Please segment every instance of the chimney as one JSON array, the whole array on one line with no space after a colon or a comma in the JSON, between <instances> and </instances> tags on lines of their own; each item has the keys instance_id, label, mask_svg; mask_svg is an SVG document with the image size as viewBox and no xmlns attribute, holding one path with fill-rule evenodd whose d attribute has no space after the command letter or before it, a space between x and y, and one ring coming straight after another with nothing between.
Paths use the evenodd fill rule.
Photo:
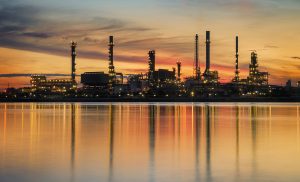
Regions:
<instances>
[{"instance_id":1,"label":"chimney","mask_svg":"<svg viewBox=\"0 0 300 182\"><path fill-rule=\"evenodd\" d=\"M148 54L149 56L149 63L148 61L149 65L149 72L148 77L149 81L153 81L154 77L155 67L155 50L150 50Z\"/></svg>"},{"instance_id":2,"label":"chimney","mask_svg":"<svg viewBox=\"0 0 300 182\"><path fill-rule=\"evenodd\" d=\"M194 70L195 68L194 72L195 70L195 77L198 81L200 78L200 74L202 73L200 73L199 58L199 47L198 38L199 40L198 34L196 34L195 39L195 60L194 65L195 63L194 67L195 66Z\"/></svg>"},{"instance_id":3,"label":"chimney","mask_svg":"<svg viewBox=\"0 0 300 182\"><path fill-rule=\"evenodd\" d=\"M210 31L206 31L206 68L205 72L211 71L210 70Z\"/></svg>"},{"instance_id":4,"label":"chimney","mask_svg":"<svg viewBox=\"0 0 300 182\"><path fill-rule=\"evenodd\" d=\"M181 62L179 61L177 61L177 77L179 81L181 78Z\"/></svg>"},{"instance_id":5,"label":"chimney","mask_svg":"<svg viewBox=\"0 0 300 182\"><path fill-rule=\"evenodd\" d=\"M238 55L239 49L238 51L239 47L239 39L237 35L236 37L236 56L235 54L236 58L235 73L235 81L239 81L239 64L238 66L239 62L239 58L238 60L239 56L239 53Z\"/></svg>"},{"instance_id":6,"label":"chimney","mask_svg":"<svg viewBox=\"0 0 300 182\"><path fill-rule=\"evenodd\" d=\"M76 51L77 43L73 41L71 43L71 79L73 82L73 83L77 82L75 81L76 73Z\"/></svg>"}]
</instances>

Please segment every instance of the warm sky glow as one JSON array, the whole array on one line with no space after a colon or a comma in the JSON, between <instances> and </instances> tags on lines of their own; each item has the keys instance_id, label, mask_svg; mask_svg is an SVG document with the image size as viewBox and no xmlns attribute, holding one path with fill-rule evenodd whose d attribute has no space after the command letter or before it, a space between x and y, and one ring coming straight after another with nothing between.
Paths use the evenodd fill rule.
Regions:
<instances>
[{"instance_id":1,"label":"warm sky glow","mask_svg":"<svg viewBox=\"0 0 300 182\"><path fill-rule=\"evenodd\" d=\"M206 30L210 30L212 38L212 69L218 69L222 82L229 81L234 75L234 52L235 34L240 36L240 64L242 78L248 74L248 64L250 60L250 50L257 50L261 70L271 73L270 84L284 84L287 79L292 79L294 82L300 80L300 74L298 70L300 66L300 38L299 34L300 26L297 22L300 16L300 0L211 0L115 0L63 0L40 1L36 0L0 0L0 74L28 74L37 73L70 74L69 41L74 40L78 42L77 75L87 71L108 71L107 52L107 40L109 35L114 35L116 44L115 51L116 56L115 61L116 71L126 73L138 73L147 71L147 53L149 49L155 49L157 53L157 68L172 68L178 59L182 61L184 76L191 75L194 55L194 33L200 33L200 50L201 68L203 72L205 55L204 46L204 36ZM29 83L29 77L0 77L0 87L5 87L9 83L13 86L23 86Z\"/></svg>"}]
</instances>

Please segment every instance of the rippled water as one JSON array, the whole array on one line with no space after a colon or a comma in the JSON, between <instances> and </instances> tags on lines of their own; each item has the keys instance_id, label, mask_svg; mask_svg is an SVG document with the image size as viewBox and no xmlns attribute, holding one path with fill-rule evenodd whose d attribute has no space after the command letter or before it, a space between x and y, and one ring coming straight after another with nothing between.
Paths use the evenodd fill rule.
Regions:
<instances>
[{"instance_id":1,"label":"rippled water","mask_svg":"<svg viewBox=\"0 0 300 182\"><path fill-rule=\"evenodd\" d=\"M159 182L190 181L300 181L300 131L299 104L280 104L246 103L242 104L228 103L224 104L160 103L118 103L112 104L92 103L57 103L53 104L41 103L8 104L2 103L0 107L0 182L18 181L27 182L35 181L39 182L82 181L109 181L132 182L155 181Z\"/></svg>"}]
</instances>

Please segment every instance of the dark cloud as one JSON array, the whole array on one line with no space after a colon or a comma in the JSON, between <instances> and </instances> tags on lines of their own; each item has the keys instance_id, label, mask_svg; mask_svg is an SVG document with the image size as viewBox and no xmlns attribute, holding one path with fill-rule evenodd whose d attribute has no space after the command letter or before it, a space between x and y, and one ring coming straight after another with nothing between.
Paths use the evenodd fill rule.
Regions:
<instances>
[{"instance_id":1,"label":"dark cloud","mask_svg":"<svg viewBox=\"0 0 300 182\"><path fill-rule=\"evenodd\" d=\"M0 46L2 47L15 48L21 50L36 51L34 52L48 53L60 55L66 55L66 52L67 50L63 48L59 48L54 46L50 46L44 45L36 44L29 42L23 41L16 39L12 39L9 37L1 37L0 40Z\"/></svg>"},{"instance_id":2,"label":"dark cloud","mask_svg":"<svg viewBox=\"0 0 300 182\"><path fill-rule=\"evenodd\" d=\"M39 7L14 5L8 1L0 6L0 46L5 47L23 50L27 50L37 52L47 53L64 56L68 55L68 42L72 40L79 40L79 45L78 52L80 57L96 59L107 59L107 53L101 53L100 46L106 51L107 39L100 39L104 35L108 36L110 33L117 34L131 34L135 35L138 32L142 32L152 30L146 27L136 26L130 22L123 20L104 17L90 17L85 20L76 19L76 16L66 19L50 19L45 16L49 13L55 17L65 17L63 15L74 15L74 12L66 10L62 12L58 10ZM121 55L116 55L116 59L126 62L139 62L144 60L144 58ZM85 46L89 46L90 45L99 46L99 51L93 51ZM99 35L99 39L94 37Z\"/></svg>"},{"instance_id":3,"label":"dark cloud","mask_svg":"<svg viewBox=\"0 0 300 182\"><path fill-rule=\"evenodd\" d=\"M99 44L101 41L102 40L88 37L84 37L83 40L83 41L88 43Z\"/></svg>"},{"instance_id":4,"label":"dark cloud","mask_svg":"<svg viewBox=\"0 0 300 182\"><path fill-rule=\"evenodd\" d=\"M300 59L300 57L294 56L296 57L290 57L293 59Z\"/></svg>"},{"instance_id":5,"label":"dark cloud","mask_svg":"<svg viewBox=\"0 0 300 182\"><path fill-rule=\"evenodd\" d=\"M42 32L35 32L36 27L39 27L42 22L43 21L37 17L40 13L40 9L36 7L30 6L25 5L27 6L13 5L8 3L4 3L0 8L0 39L5 38L15 39L21 41L25 41L20 38L25 37L42 38L46 38L50 37L50 34Z\"/></svg>"},{"instance_id":6,"label":"dark cloud","mask_svg":"<svg viewBox=\"0 0 300 182\"><path fill-rule=\"evenodd\" d=\"M23 5L25 6L13 5L5 4L0 7L0 24L3 25L32 25L37 23L37 15L38 15L40 11L39 8L38 8L31 6Z\"/></svg>"},{"instance_id":7,"label":"dark cloud","mask_svg":"<svg viewBox=\"0 0 300 182\"><path fill-rule=\"evenodd\" d=\"M17 48L21 50L26 50L39 52L44 53L49 53L57 55L65 56L69 54L69 51L67 46L63 47L64 48L53 46L41 45L18 41L12 39L6 38L2 38L0 42L0 46L4 46L12 48ZM79 59L80 58L99 59L108 59L108 53L105 52L105 53L98 51L79 50L77 51ZM147 56L145 53L145 57L135 56L120 55L116 55L115 58L116 60L125 62L134 63L140 63L147 60Z\"/></svg>"},{"instance_id":8,"label":"dark cloud","mask_svg":"<svg viewBox=\"0 0 300 182\"><path fill-rule=\"evenodd\" d=\"M21 35L23 35L28 37L39 38L47 38L52 37L51 33L46 33L32 32L26 32Z\"/></svg>"},{"instance_id":9,"label":"dark cloud","mask_svg":"<svg viewBox=\"0 0 300 182\"><path fill-rule=\"evenodd\" d=\"M25 30L26 28L25 26L15 25L0 25L0 31L3 35L4 34L15 32L20 32Z\"/></svg>"},{"instance_id":10,"label":"dark cloud","mask_svg":"<svg viewBox=\"0 0 300 182\"><path fill-rule=\"evenodd\" d=\"M142 48L146 51L149 49L157 49L162 52L168 52L174 54L175 52L175 54L180 52L180 54L185 53L190 53L193 51L194 45L193 40L193 36L189 36L189 37L185 36L167 37L161 37L157 36L154 38L145 38L141 39L137 38L136 40L127 40L123 41L118 44L120 47L124 47L125 50L138 50Z\"/></svg>"}]
</instances>

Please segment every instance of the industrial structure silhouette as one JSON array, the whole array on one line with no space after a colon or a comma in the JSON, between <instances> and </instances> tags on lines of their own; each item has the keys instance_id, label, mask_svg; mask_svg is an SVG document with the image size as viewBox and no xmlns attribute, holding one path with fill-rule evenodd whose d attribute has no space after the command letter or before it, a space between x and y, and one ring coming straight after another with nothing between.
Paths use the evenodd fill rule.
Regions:
<instances>
[{"instance_id":1,"label":"industrial structure silhouette","mask_svg":"<svg viewBox=\"0 0 300 182\"><path fill-rule=\"evenodd\" d=\"M211 70L211 35L210 31L206 31L205 43L206 45L206 62L204 71L201 73L199 58L199 37L197 33L195 36L194 66L192 76L184 78L181 77L182 61L177 61L176 66L172 70L162 69L156 69L156 51L151 49L148 53L148 72L144 73L134 74L124 76L123 73L119 73L115 71L114 60L114 47L115 45L113 36L109 36L108 45L108 73L102 72L86 72L81 74L81 83L79 87L75 79L76 75L76 53L77 43L72 41L70 45L71 49L71 75L70 79L47 79L45 75L31 75L31 87L17 89L11 88L7 88L5 93L0 96L10 98L17 98L21 97L30 98L68 97L73 98L110 98L175 98L179 97L206 98L229 97L263 97L286 96L291 95L293 91L290 80L285 87L273 85L268 85L269 73L259 71L258 56L255 51L251 52L251 60L249 66L249 76L246 78L240 78L239 61L239 37L236 35L235 60L235 71L231 83L220 83L219 75L217 70Z\"/></svg>"}]
</instances>

